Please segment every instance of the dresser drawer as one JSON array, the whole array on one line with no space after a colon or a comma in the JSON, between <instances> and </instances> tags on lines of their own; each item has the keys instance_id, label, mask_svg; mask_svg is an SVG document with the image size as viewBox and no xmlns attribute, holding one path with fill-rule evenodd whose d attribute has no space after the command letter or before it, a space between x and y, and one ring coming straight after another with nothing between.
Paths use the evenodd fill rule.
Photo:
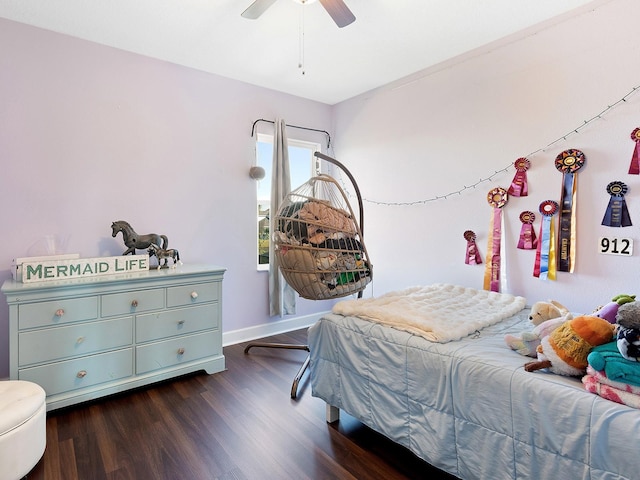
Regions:
<instances>
[{"instance_id":1,"label":"dresser drawer","mask_svg":"<svg viewBox=\"0 0 640 480\"><path fill-rule=\"evenodd\" d=\"M198 284L170 287L167 290L167 307L172 307L185 306L214 301L218 301L220 297L221 282L208 282Z\"/></svg>"},{"instance_id":2,"label":"dresser drawer","mask_svg":"<svg viewBox=\"0 0 640 480\"><path fill-rule=\"evenodd\" d=\"M208 329L219 328L219 307L215 304L206 304L201 306L190 307L141 315L136 316L136 343L144 342L161 339L178 335L188 334Z\"/></svg>"},{"instance_id":3,"label":"dresser drawer","mask_svg":"<svg viewBox=\"0 0 640 480\"><path fill-rule=\"evenodd\" d=\"M28 331L19 333L19 367L47 361L51 361L110 350L120 347L130 346L133 342L133 317L129 316L106 321L85 323L60 327Z\"/></svg>"},{"instance_id":4,"label":"dresser drawer","mask_svg":"<svg viewBox=\"0 0 640 480\"><path fill-rule=\"evenodd\" d=\"M18 307L18 321L20 330L37 327L56 325L80 321L96 319L98 315L98 296L90 297L66 299L26 304L20 304Z\"/></svg>"},{"instance_id":5,"label":"dresser drawer","mask_svg":"<svg viewBox=\"0 0 640 480\"><path fill-rule=\"evenodd\" d=\"M131 347L127 349L84 357L72 360L54 363L37 367L21 369L19 373L19 379L35 382L44 388L48 396L92 386L132 376L133 372L133 357Z\"/></svg>"},{"instance_id":6,"label":"dresser drawer","mask_svg":"<svg viewBox=\"0 0 640 480\"><path fill-rule=\"evenodd\" d=\"M164 289L148 289L150 290L127 291L127 292L103 295L101 299L102 304L101 313L103 317L132 314L137 313L160 309L164 308L164 299L165 293Z\"/></svg>"},{"instance_id":7,"label":"dresser drawer","mask_svg":"<svg viewBox=\"0 0 640 480\"><path fill-rule=\"evenodd\" d=\"M211 331L198 334L185 336L159 342L147 344L136 348L136 373L141 374L177 365L206 357L219 355L222 353L221 336L218 331Z\"/></svg>"}]
</instances>

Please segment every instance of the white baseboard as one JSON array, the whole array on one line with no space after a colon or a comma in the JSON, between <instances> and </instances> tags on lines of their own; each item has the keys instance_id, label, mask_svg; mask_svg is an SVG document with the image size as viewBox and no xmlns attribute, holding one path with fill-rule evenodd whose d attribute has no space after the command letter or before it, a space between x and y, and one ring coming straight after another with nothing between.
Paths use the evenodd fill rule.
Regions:
<instances>
[{"instance_id":1,"label":"white baseboard","mask_svg":"<svg viewBox=\"0 0 640 480\"><path fill-rule=\"evenodd\" d=\"M223 332L223 346L226 346L249 341L291 331L309 327L325 314L330 312L323 312L299 317L291 319L283 319L279 321L227 332Z\"/></svg>"}]
</instances>

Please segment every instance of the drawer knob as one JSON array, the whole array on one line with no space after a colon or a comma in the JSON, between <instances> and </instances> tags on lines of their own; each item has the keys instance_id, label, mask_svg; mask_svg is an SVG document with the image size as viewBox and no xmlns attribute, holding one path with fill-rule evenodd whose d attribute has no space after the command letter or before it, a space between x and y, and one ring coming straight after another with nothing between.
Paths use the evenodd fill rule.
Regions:
<instances>
[{"instance_id":1,"label":"drawer knob","mask_svg":"<svg viewBox=\"0 0 640 480\"><path fill-rule=\"evenodd\" d=\"M65 313L64 309L59 309L55 311L55 316L60 317L62 317Z\"/></svg>"},{"instance_id":2,"label":"drawer knob","mask_svg":"<svg viewBox=\"0 0 640 480\"><path fill-rule=\"evenodd\" d=\"M86 337L80 336L82 337L78 337L77 342L77 344L80 344L84 342L85 338Z\"/></svg>"},{"instance_id":3,"label":"drawer knob","mask_svg":"<svg viewBox=\"0 0 640 480\"><path fill-rule=\"evenodd\" d=\"M185 353L185 349L182 347L180 348L179 348L177 352L178 354L179 355L183 355Z\"/></svg>"},{"instance_id":4,"label":"drawer knob","mask_svg":"<svg viewBox=\"0 0 640 480\"><path fill-rule=\"evenodd\" d=\"M86 370L82 370L78 372L76 376L78 377L76 378L83 378L87 375L87 371Z\"/></svg>"},{"instance_id":5,"label":"drawer knob","mask_svg":"<svg viewBox=\"0 0 640 480\"><path fill-rule=\"evenodd\" d=\"M192 291L190 295L192 299L194 299L198 298L198 293L196 291Z\"/></svg>"},{"instance_id":6,"label":"drawer knob","mask_svg":"<svg viewBox=\"0 0 640 480\"><path fill-rule=\"evenodd\" d=\"M176 323L179 325L183 325L185 324L185 320L180 320Z\"/></svg>"},{"instance_id":7,"label":"drawer knob","mask_svg":"<svg viewBox=\"0 0 640 480\"><path fill-rule=\"evenodd\" d=\"M136 307L138 306L138 302L137 300L133 300L131 303L131 306L135 308Z\"/></svg>"}]
</instances>

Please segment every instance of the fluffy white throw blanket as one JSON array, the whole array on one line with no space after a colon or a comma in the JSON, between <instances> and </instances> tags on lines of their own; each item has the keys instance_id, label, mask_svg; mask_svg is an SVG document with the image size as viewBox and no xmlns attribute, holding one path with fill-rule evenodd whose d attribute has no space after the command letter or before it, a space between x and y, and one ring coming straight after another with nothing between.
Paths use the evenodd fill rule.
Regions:
<instances>
[{"instance_id":1,"label":"fluffy white throw blanket","mask_svg":"<svg viewBox=\"0 0 640 480\"><path fill-rule=\"evenodd\" d=\"M421 336L433 342L444 343L462 338L476 331L505 319L519 312L525 307L526 299L518 296L445 284L434 284L429 286L418 286L395 292L391 292L376 298L349 300L341 301L333 306L333 313L360 317Z\"/></svg>"}]
</instances>

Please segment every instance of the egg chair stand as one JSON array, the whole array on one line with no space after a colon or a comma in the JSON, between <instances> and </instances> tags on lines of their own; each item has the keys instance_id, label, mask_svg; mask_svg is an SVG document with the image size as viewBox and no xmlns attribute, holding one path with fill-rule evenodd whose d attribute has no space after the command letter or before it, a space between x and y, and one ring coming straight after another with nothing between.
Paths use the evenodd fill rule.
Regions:
<instances>
[{"instance_id":1,"label":"egg chair stand","mask_svg":"<svg viewBox=\"0 0 640 480\"><path fill-rule=\"evenodd\" d=\"M298 344L265 343L260 342L251 342L245 348L244 353L247 354L251 348L256 347L282 349L288 349L303 350L307 352L310 352L308 345ZM293 380L290 395L292 399L296 399L297 395L298 385L309 365L310 361L310 357L308 354Z\"/></svg>"},{"instance_id":2,"label":"egg chair stand","mask_svg":"<svg viewBox=\"0 0 640 480\"><path fill-rule=\"evenodd\" d=\"M357 293L358 298L362 298L362 293L372 278L372 270L363 242L364 212L361 194L354 177L344 165L332 157L316 152L315 156L336 166L342 170L352 183L358 203L359 227L353 220L354 214L346 197L335 180L326 175L315 177L308 182L311 186L309 191L301 187L292 192L283 203L278 212L277 219L280 231L294 232L299 233L302 224L306 239L310 232L315 236L324 235L324 242L315 245L312 241L287 243L282 249L294 262L281 262L280 269L286 281L301 297L313 300L331 299ZM316 201L315 197L319 186L326 185L339 191L343 199L334 199L335 203L341 201L346 208L328 212L330 216L338 211L338 217L346 212L351 220L346 222L346 226L328 225L317 211L303 215L301 205L319 204L320 208L327 205L326 200ZM253 347L266 348L303 350L310 353L309 345L260 342L251 342L243 349L246 355ZM310 357L308 354L294 378L291 389L291 398L296 399L299 384L310 363ZM346 245L344 240L338 245L335 241L328 243L333 237L348 238ZM338 278L335 284L327 283L326 278ZM348 230L348 234L344 234L343 229ZM323 283L314 279L322 279ZM327 244L334 248L328 249Z\"/></svg>"}]
</instances>

